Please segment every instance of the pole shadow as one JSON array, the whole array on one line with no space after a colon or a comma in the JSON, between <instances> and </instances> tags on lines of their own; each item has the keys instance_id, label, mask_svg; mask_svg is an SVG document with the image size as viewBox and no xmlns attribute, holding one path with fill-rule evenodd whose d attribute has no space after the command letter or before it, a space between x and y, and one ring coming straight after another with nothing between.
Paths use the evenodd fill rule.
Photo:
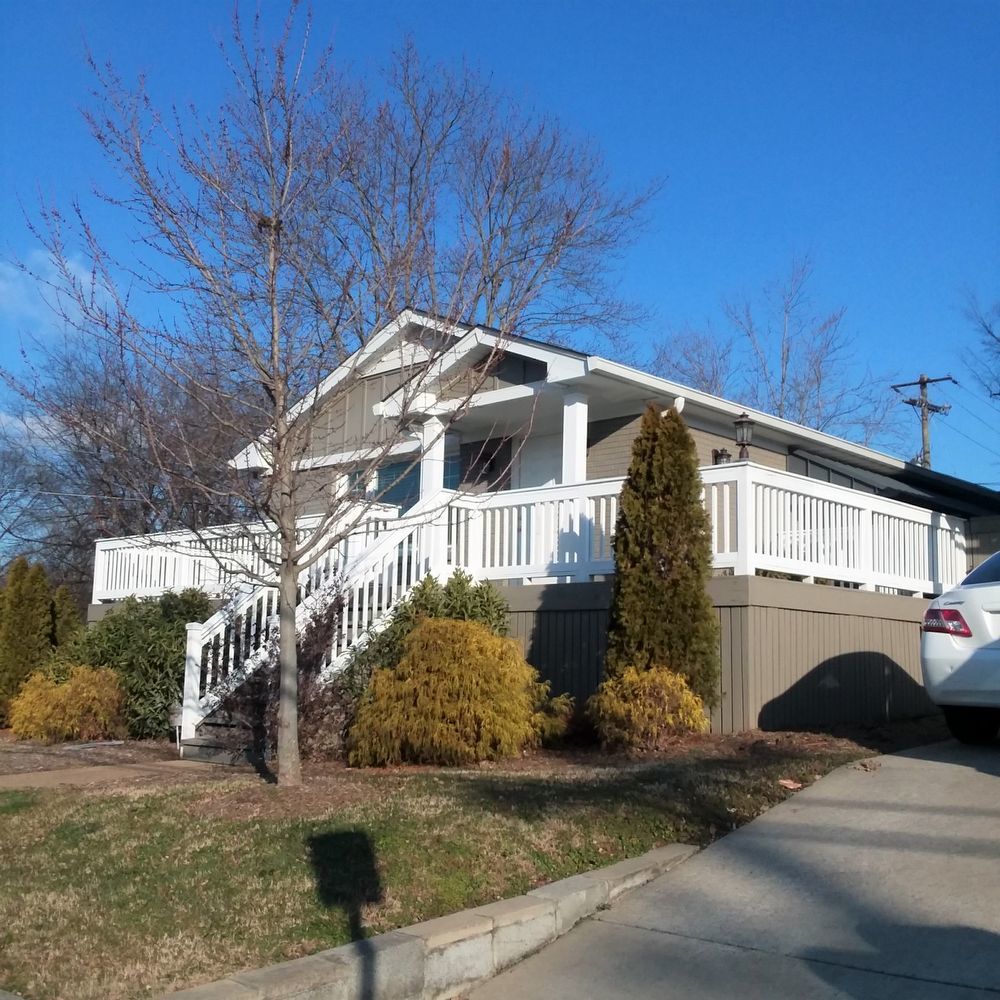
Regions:
<instances>
[{"instance_id":1,"label":"pole shadow","mask_svg":"<svg viewBox=\"0 0 1000 1000\"><path fill-rule=\"evenodd\" d=\"M350 934L361 960L361 973L357 1000L376 1000L376 955L371 942L366 936L363 920L363 909L366 904L382 902L384 896L372 841L365 831L349 829L310 835L306 842L318 900L324 908L342 910L347 918Z\"/></svg>"}]
</instances>

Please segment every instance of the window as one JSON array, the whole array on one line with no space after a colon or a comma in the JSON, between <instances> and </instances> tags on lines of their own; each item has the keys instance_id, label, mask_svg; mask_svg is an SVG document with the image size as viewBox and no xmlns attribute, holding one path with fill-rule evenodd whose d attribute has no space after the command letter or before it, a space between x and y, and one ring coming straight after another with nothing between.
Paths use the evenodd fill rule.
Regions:
<instances>
[{"instance_id":1,"label":"window","mask_svg":"<svg viewBox=\"0 0 1000 1000\"><path fill-rule=\"evenodd\" d=\"M971 572L963 581L962 585L991 584L1000 583L1000 552L993 555Z\"/></svg>"},{"instance_id":2,"label":"window","mask_svg":"<svg viewBox=\"0 0 1000 1000\"><path fill-rule=\"evenodd\" d=\"M379 502L398 505L405 510L414 504L419 496L419 465L415 465L407 471L412 461L407 460L386 465L378 468L376 480L376 492Z\"/></svg>"},{"instance_id":3,"label":"window","mask_svg":"<svg viewBox=\"0 0 1000 1000\"><path fill-rule=\"evenodd\" d=\"M347 491L349 496L356 497L364 497L367 491L366 486L366 470L362 469L356 469L347 472Z\"/></svg>"}]
</instances>

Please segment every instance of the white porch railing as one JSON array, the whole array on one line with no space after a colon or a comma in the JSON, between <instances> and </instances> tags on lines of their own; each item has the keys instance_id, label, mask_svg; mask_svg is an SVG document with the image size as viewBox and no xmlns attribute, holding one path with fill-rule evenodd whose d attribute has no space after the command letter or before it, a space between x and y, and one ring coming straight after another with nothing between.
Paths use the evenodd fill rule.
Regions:
<instances>
[{"instance_id":1,"label":"white porch railing","mask_svg":"<svg viewBox=\"0 0 1000 1000\"><path fill-rule=\"evenodd\" d=\"M456 498L449 509L448 526L449 566L464 569L478 579L522 579L537 582L548 580L584 580L613 571L612 537L617 515L622 478L589 481L581 484L515 490Z\"/></svg>"},{"instance_id":2,"label":"white porch railing","mask_svg":"<svg viewBox=\"0 0 1000 1000\"><path fill-rule=\"evenodd\" d=\"M747 463L702 468L705 503L711 515L714 566L748 576L764 570L811 579L823 579L871 590L886 590L915 594L938 594L959 582L968 571L966 520L870 494Z\"/></svg>"},{"instance_id":3,"label":"white porch railing","mask_svg":"<svg viewBox=\"0 0 1000 1000\"><path fill-rule=\"evenodd\" d=\"M264 525L229 524L207 528L200 532L178 531L98 540L96 544L92 603L116 601L130 597L156 597L168 592L197 587L214 597L221 596L246 579L266 577L268 560L277 553L277 538L274 531ZM347 543L355 553L368 545L379 525L398 517L398 506L378 504L367 511ZM305 517L300 519L301 531L311 531L319 522L319 517Z\"/></svg>"},{"instance_id":4,"label":"white porch railing","mask_svg":"<svg viewBox=\"0 0 1000 1000\"><path fill-rule=\"evenodd\" d=\"M569 485L506 491L475 496L443 491L412 508L406 516L387 523L381 510L362 530L358 544L339 547L301 577L297 629L305 628L313 611L326 609L335 594L340 599L336 619L331 623L327 667L337 669L350 646L365 640L413 585L429 573L442 577L459 567L478 579L530 582L586 580L613 572L612 542L622 478ZM938 594L961 580L967 572L967 521L871 494L748 463L702 468L703 499L710 516L714 568L744 576L769 571L867 589L916 594ZM184 697L184 735L193 735L195 725L218 704L218 694L268 658L278 594L272 585L242 592L208 622L190 626ZM155 592L197 584L206 560L185 550L189 537L172 548L124 538L101 543L106 571L95 584L95 595ZM127 566L140 567L131 577Z\"/></svg>"},{"instance_id":5,"label":"white porch railing","mask_svg":"<svg viewBox=\"0 0 1000 1000\"><path fill-rule=\"evenodd\" d=\"M448 505L455 495L447 490L414 506L404 518L370 521L369 545L352 548L341 545L299 575L296 633L301 634L309 625L314 612L324 611L334 599L340 599L339 609L329 631L326 666L337 662L352 644L362 641L400 598L428 574L441 575L446 568L445 532ZM223 698L269 659L277 632L278 590L276 586L259 586L237 595L206 622L188 624L182 710L181 738L194 737L198 724L221 704Z\"/></svg>"}]
</instances>

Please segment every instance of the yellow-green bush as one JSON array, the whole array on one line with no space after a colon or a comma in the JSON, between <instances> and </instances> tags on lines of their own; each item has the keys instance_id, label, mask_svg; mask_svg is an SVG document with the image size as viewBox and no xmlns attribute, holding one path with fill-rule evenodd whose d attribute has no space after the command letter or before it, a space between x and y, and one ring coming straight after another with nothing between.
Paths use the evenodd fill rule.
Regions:
<instances>
[{"instance_id":1,"label":"yellow-green bush","mask_svg":"<svg viewBox=\"0 0 1000 1000\"><path fill-rule=\"evenodd\" d=\"M31 739L51 743L75 739L89 740L124 736L125 728L122 715L123 693L116 673L112 669L81 666L69 667L66 681L60 683L44 672L34 672L23 685L10 707L10 725L17 739Z\"/></svg>"},{"instance_id":2,"label":"yellow-green bush","mask_svg":"<svg viewBox=\"0 0 1000 1000\"><path fill-rule=\"evenodd\" d=\"M587 711L604 747L637 750L656 750L664 738L685 733L708 731L709 725L701 699L691 691L685 678L667 668L656 666L646 670L630 667L604 681L588 702Z\"/></svg>"},{"instance_id":3,"label":"yellow-green bush","mask_svg":"<svg viewBox=\"0 0 1000 1000\"><path fill-rule=\"evenodd\" d=\"M548 688L524 659L515 641L498 636L478 622L427 618L420 621L405 639L403 657L395 668L376 669L349 736L349 759L355 766L380 766L405 762L459 765L515 755L564 729L571 705L569 698L548 699Z\"/></svg>"}]
</instances>

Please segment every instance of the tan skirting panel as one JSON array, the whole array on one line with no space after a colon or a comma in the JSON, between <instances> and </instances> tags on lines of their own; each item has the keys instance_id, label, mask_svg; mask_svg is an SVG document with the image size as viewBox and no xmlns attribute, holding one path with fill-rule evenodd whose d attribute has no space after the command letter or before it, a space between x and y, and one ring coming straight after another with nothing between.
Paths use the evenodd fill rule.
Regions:
<instances>
[{"instance_id":1,"label":"tan skirting panel","mask_svg":"<svg viewBox=\"0 0 1000 1000\"><path fill-rule=\"evenodd\" d=\"M714 732L737 732L755 728L824 727L844 723L871 723L923 715L935 711L919 683L919 624L926 604L923 600L759 577L720 577L712 580L709 589L719 615L721 664L720 699L711 716ZM521 642L527 659L552 683L553 692L569 691L582 704L599 683L606 636L610 586L607 582L514 587L503 590L511 606L511 634Z\"/></svg>"}]
</instances>

